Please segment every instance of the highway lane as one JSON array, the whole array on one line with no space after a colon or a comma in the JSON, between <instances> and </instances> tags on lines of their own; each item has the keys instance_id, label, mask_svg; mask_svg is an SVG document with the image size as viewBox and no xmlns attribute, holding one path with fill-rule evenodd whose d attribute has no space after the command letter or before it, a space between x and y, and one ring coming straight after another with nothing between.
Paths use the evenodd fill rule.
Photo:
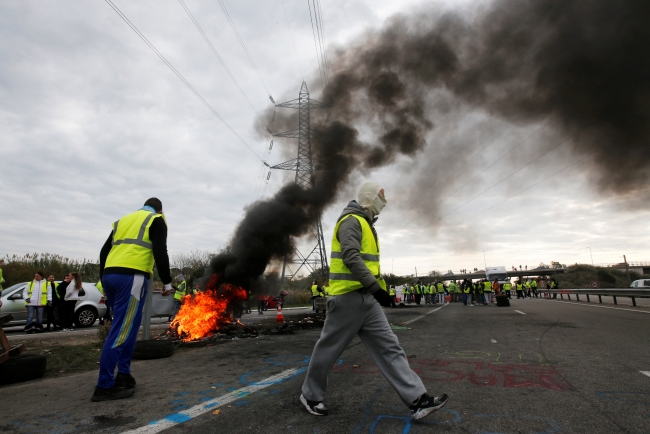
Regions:
<instances>
[{"instance_id":1,"label":"highway lane","mask_svg":"<svg viewBox=\"0 0 650 434\"><path fill-rule=\"evenodd\" d=\"M308 330L287 336L268 336L178 353L167 359L133 362L132 370L139 383L135 399L99 404L89 402L96 372L2 387L0 392L13 396L6 409L11 416L0 422L0 432L25 432L50 429L60 432L117 432L158 426L154 421L181 422L163 432L207 432L324 433L427 433L431 432L550 433L645 433L650 422L650 378L639 371L650 371L650 316L647 309L630 310L608 309L547 300L513 300L510 308L483 306L468 307L456 302L437 310L441 306L426 306L385 310L389 321L400 329L395 330L414 370L419 373L431 393L447 392L451 398L448 407L419 423L410 423L404 406L374 365L358 339L353 340L331 372L326 402L332 414L321 419L305 413L298 400L305 367L320 331ZM36 387L48 395L38 398L42 405L36 416L32 407L22 405L31 400ZM195 418L182 413L207 404L211 406ZM243 388L256 386L255 393Z\"/></svg>"}]
</instances>

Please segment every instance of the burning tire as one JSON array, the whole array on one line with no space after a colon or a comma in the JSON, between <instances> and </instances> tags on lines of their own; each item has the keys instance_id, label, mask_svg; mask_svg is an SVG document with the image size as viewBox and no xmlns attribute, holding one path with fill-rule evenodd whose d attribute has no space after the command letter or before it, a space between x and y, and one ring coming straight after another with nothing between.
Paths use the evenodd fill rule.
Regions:
<instances>
[{"instance_id":1,"label":"burning tire","mask_svg":"<svg viewBox=\"0 0 650 434\"><path fill-rule=\"evenodd\" d=\"M26 381L42 377L44 375L46 368L46 357L34 354L22 354L11 358L10 358L0 365L0 384L8 384Z\"/></svg>"},{"instance_id":2,"label":"burning tire","mask_svg":"<svg viewBox=\"0 0 650 434\"><path fill-rule=\"evenodd\" d=\"M146 360L164 358L172 356L174 352L174 345L173 341L159 340L150 340L138 341L136 342L132 358L135 359Z\"/></svg>"}]
</instances>

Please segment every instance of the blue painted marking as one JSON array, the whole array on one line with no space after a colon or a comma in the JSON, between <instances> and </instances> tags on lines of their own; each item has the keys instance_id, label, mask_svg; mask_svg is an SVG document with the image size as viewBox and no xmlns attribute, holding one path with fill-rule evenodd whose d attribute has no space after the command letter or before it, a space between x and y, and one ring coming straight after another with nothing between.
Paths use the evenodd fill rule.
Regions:
<instances>
[{"instance_id":1,"label":"blue painted marking","mask_svg":"<svg viewBox=\"0 0 650 434\"><path fill-rule=\"evenodd\" d=\"M183 423L189 420L191 420L191 417L187 415L179 413L175 413L177 414L172 414L165 417L164 419L177 423Z\"/></svg>"},{"instance_id":2,"label":"blue painted marking","mask_svg":"<svg viewBox=\"0 0 650 434\"><path fill-rule=\"evenodd\" d=\"M408 434L410 430L412 421L410 417L393 416L387 415L379 415L371 425L369 429L369 434L374 434L377 426L379 422L383 419L393 419L400 420L404 422L404 427L401 434Z\"/></svg>"},{"instance_id":3,"label":"blue painted marking","mask_svg":"<svg viewBox=\"0 0 650 434\"><path fill-rule=\"evenodd\" d=\"M243 400L235 402L235 405L240 406L244 405L248 405L249 401Z\"/></svg>"},{"instance_id":4,"label":"blue painted marking","mask_svg":"<svg viewBox=\"0 0 650 434\"><path fill-rule=\"evenodd\" d=\"M549 424L550 428L548 430L540 432L534 432L530 434L549 434L556 433L560 431L560 427L558 423L551 419L542 417L534 416L529 416L525 415L521 416L517 415L499 414L477 414L473 417L482 418L504 418L519 419L536 420L543 421ZM501 434L499 433L492 433L483 431L479 431L479 434Z\"/></svg>"},{"instance_id":5,"label":"blue painted marking","mask_svg":"<svg viewBox=\"0 0 650 434\"><path fill-rule=\"evenodd\" d=\"M239 389L235 387L231 387L227 389L227 392L232 392L236 390L237 390Z\"/></svg>"},{"instance_id":6,"label":"blue painted marking","mask_svg":"<svg viewBox=\"0 0 650 434\"><path fill-rule=\"evenodd\" d=\"M273 390L268 392L268 395L274 395L280 392L280 390L279 389L275 389Z\"/></svg>"},{"instance_id":7,"label":"blue painted marking","mask_svg":"<svg viewBox=\"0 0 650 434\"><path fill-rule=\"evenodd\" d=\"M207 408L211 408L214 407L218 405L218 402L215 402L207 404L203 407Z\"/></svg>"},{"instance_id":8,"label":"blue painted marking","mask_svg":"<svg viewBox=\"0 0 650 434\"><path fill-rule=\"evenodd\" d=\"M607 399L616 401L636 403L647 403L650 396L650 392L637 392L615 391L601 391L596 393L596 396Z\"/></svg>"},{"instance_id":9,"label":"blue painted marking","mask_svg":"<svg viewBox=\"0 0 650 434\"><path fill-rule=\"evenodd\" d=\"M337 363L334 365L341 365L343 363L343 359L339 359Z\"/></svg>"},{"instance_id":10,"label":"blue painted marking","mask_svg":"<svg viewBox=\"0 0 650 434\"><path fill-rule=\"evenodd\" d=\"M178 405L180 406L173 407L172 410L177 411L178 411L185 409L190 407L187 405Z\"/></svg>"},{"instance_id":11,"label":"blue painted marking","mask_svg":"<svg viewBox=\"0 0 650 434\"><path fill-rule=\"evenodd\" d=\"M176 400L175 400L169 403L170 405L174 405L179 404L185 401L183 400L185 399L178 399Z\"/></svg>"},{"instance_id":12,"label":"blue painted marking","mask_svg":"<svg viewBox=\"0 0 650 434\"><path fill-rule=\"evenodd\" d=\"M182 391L184 392L180 392L172 396L183 396L191 393L192 392Z\"/></svg>"}]
</instances>

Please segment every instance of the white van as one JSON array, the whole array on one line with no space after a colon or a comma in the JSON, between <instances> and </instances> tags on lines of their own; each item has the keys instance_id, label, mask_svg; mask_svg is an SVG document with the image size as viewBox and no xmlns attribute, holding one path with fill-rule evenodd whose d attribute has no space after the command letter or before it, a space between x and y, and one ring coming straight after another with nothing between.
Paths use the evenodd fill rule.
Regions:
<instances>
[{"instance_id":1,"label":"white van","mask_svg":"<svg viewBox=\"0 0 650 434\"><path fill-rule=\"evenodd\" d=\"M650 279L642 279L638 280L635 280L635 281L631 283L630 287L635 288L650 288Z\"/></svg>"}]
</instances>

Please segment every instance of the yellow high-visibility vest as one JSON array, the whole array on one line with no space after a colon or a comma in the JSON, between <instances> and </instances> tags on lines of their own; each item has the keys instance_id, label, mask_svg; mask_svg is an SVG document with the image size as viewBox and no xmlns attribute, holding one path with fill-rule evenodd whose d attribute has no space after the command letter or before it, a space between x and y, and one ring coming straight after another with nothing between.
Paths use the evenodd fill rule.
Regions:
<instances>
[{"instance_id":1,"label":"yellow high-visibility vest","mask_svg":"<svg viewBox=\"0 0 650 434\"><path fill-rule=\"evenodd\" d=\"M177 289L174 294L174 299L177 300L181 300L182 297L186 295L187 291L187 285L185 280L179 284Z\"/></svg>"},{"instance_id":2,"label":"yellow high-visibility vest","mask_svg":"<svg viewBox=\"0 0 650 434\"><path fill-rule=\"evenodd\" d=\"M389 290L389 295L392 297L394 297L396 294L395 290L392 286Z\"/></svg>"},{"instance_id":3,"label":"yellow high-visibility vest","mask_svg":"<svg viewBox=\"0 0 650 434\"><path fill-rule=\"evenodd\" d=\"M510 292L512 288L512 284L508 282L507 282L505 283L504 284L504 290Z\"/></svg>"},{"instance_id":4,"label":"yellow high-visibility vest","mask_svg":"<svg viewBox=\"0 0 650 434\"><path fill-rule=\"evenodd\" d=\"M379 241L375 237L368 221L362 217L354 214L348 214L339 220L335 226L332 241L330 269L329 279L330 283L328 294L333 295L341 295L364 287L363 284L355 279L351 272L343 262L342 252L340 243L337 237L338 230L342 222L351 217L356 218L359 222L362 230L362 234L360 255L366 266L374 276L382 289L386 291L386 284L384 280L381 276L380 267Z\"/></svg>"},{"instance_id":5,"label":"yellow high-visibility vest","mask_svg":"<svg viewBox=\"0 0 650 434\"><path fill-rule=\"evenodd\" d=\"M318 286L316 285L312 285L311 287L311 291L313 296L317 296L321 293L318 290Z\"/></svg>"},{"instance_id":6,"label":"yellow high-visibility vest","mask_svg":"<svg viewBox=\"0 0 650 434\"><path fill-rule=\"evenodd\" d=\"M492 285L489 281L485 281L483 291L486 292L492 292Z\"/></svg>"},{"instance_id":7,"label":"yellow high-visibility vest","mask_svg":"<svg viewBox=\"0 0 650 434\"><path fill-rule=\"evenodd\" d=\"M442 283L438 283L437 286L437 292L440 293L444 293L444 285Z\"/></svg>"},{"instance_id":8,"label":"yellow high-visibility vest","mask_svg":"<svg viewBox=\"0 0 650 434\"><path fill-rule=\"evenodd\" d=\"M139 210L120 219L113 224L113 245L106 262L105 268L120 267L129 268L145 272L150 274L153 272L154 260L151 240L149 237L149 229L151 225L156 218L164 218L162 214L158 214L145 210Z\"/></svg>"},{"instance_id":9,"label":"yellow high-visibility vest","mask_svg":"<svg viewBox=\"0 0 650 434\"><path fill-rule=\"evenodd\" d=\"M47 303L47 289L50 283L42 279L40 305L45 306ZM31 281L28 286L28 294L26 302L30 301L32 296L33 289L34 283L36 281Z\"/></svg>"}]
</instances>

